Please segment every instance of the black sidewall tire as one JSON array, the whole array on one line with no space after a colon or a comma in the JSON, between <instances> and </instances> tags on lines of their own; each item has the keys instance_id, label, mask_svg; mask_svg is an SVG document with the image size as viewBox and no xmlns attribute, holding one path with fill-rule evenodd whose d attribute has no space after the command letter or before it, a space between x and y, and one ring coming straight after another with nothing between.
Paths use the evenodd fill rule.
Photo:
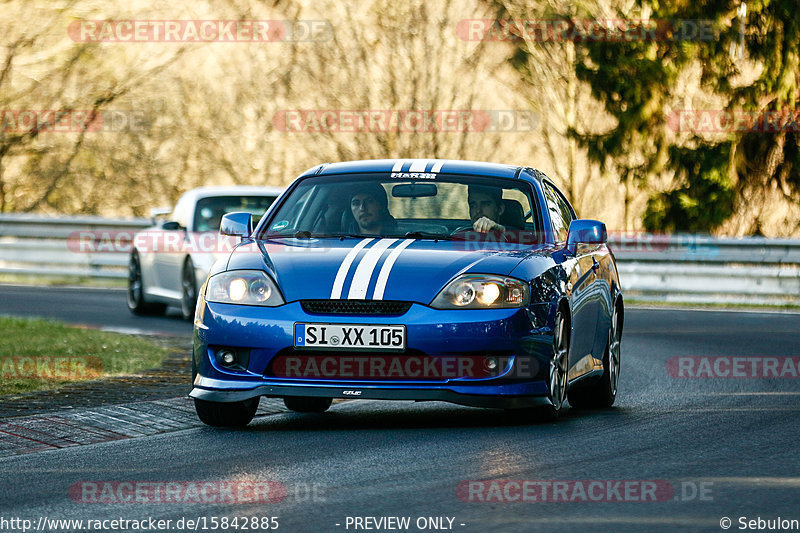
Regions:
<instances>
[{"instance_id":1,"label":"black sidewall tire","mask_svg":"<svg viewBox=\"0 0 800 533\"><path fill-rule=\"evenodd\" d=\"M196 412L201 421L210 426L215 427L228 427L233 428L246 426L254 417L258 407L260 397L258 397L238 402L212 402L194 398Z\"/></svg>"},{"instance_id":2,"label":"black sidewall tire","mask_svg":"<svg viewBox=\"0 0 800 533\"><path fill-rule=\"evenodd\" d=\"M183 318L190 321L193 320L196 307L197 293L197 286L194 271L194 266L191 258L187 258L184 263L181 275L182 296L181 305L181 310ZM187 287L191 289L191 295L187 291Z\"/></svg>"},{"instance_id":3,"label":"black sidewall tire","mask_svg":"<svg viewBox=\"0 0 800 533\"><path fill-rule=\"evenodd\" d=\"M162 315L166 310L166 304L154 302L146 302L144 295L144 285L141 268L141 264L137 253L133 251L129 261L127 304L130 311L134 314L143 316L158 315Z\"/></svg>"},{"instance_id":4,"label":"black sidewall tire","mask_svg":"<svg viewBox=\"0 0 800 533\"><path fill-rule=\"evenodd\" d=\"M553 396L552 386L549 394L554 405L545 406L539 409L539 416L545 420L555 420L560 416L564 409L564 405L567 401L569 359L569 355L571 347L571 322L565 312L560 307L557 312L554 327L554 336L553 355L554 359L559 356L558 351L562 340L562 336L566 336L565 345L565 354L561 357L565 360L562 363L563 367L562 378L562 388L559 392L561 396L560 400L560 404L556 406L558 402ZM563 330L559 333L558 346L556 342L555 334L561 324L563 324Z\"/></svg>"},{"instance_id":5,"label":"black sidewall tire","mask_svg":"<svg viewBox=\"0 0 800 533\"><path fill-rule=\"evenodd\" d=\"M320 397L284 397L284 405L291 411L303 413L321 413L326 411L332 404L332 398Z\"/></svg>"}]
</instances>

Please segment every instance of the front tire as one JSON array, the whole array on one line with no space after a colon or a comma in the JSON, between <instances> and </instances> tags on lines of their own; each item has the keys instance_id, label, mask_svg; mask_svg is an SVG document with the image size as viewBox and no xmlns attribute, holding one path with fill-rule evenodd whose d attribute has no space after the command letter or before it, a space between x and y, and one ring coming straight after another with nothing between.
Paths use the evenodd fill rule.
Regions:
<instances>
[{"instance_id":1,"label":"front tire","mask_svg":"<svg viewBox=\"0 0 800 533\"><path fill-rule=\"evenodd\" d=\"M563 309L559 309L556 315L554 327L553 356L550 363L549 374L549 399L552 404L541 408L542 418L546 420L556 420L562 412L567 396L570 338L570 324Z\"/></svg>"},{"instance_id":2,"label":"front tire","mask_svg":"<svg viewBox=\"0 0 800 533\"><path fill-rule=\"evenodd\" d=\"M556 420L563 413L563 407L567 397L569 355L570 343L570 323L566 313L561 307L557 312L554 325L553 340L553 356L550 362L549 371L549 390L548 399L551 405L511 411L516 414L534 422L548 422Z\"/></svg>"},{"instance_id":3,"label":"front tire","mask_svg":"<svg viewBox=\"0 0 800 533\"><path fill-rule=\"evenodd\" d=\"M285 397L284 402L285 406L292 411L303 413L321 413L326 411L332 404L332 398L318 397Z\"/></svg>"},{"instance_id":4,"label":"front tire","mask_svg":"<svg viewBox=\"0 0 800 533\"><path fill-rule=\"evenodd\" d=\"M197 302L197 289L193 261L187 257L182 270L182 288L181 311L183 318L190 321L193 320Z\"/></svg>"},{"instance_id":5,"label":"front tire","mask_svg":"<svg viewBox=\"0 0 800 533\"><path fill-rule=\"evenodd\" d=\"M131 255L129 262L129 269L127 299L127 304L129 309L133 314L145 316L150 315L163 315L166 310L166 304L146 301L144 295L144 287L140 262L138 254L135 250Z\"/></svg>"},{"instance_id":6,"label":"front tire","mask_svg":"<svg viewBox=\"0 0 800 533\"><path fill-rule=\"evenodd\" d=\"M198 399L194 399L196 413L202 422L213 427L245 427L254 417L261 397L258 397L238 402L214 402Z\"/></svg>"}]
</instances>

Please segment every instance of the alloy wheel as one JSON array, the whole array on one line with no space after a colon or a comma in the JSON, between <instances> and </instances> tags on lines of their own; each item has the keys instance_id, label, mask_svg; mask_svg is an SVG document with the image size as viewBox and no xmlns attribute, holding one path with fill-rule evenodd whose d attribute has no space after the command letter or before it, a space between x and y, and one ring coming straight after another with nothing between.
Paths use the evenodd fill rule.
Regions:
<instances>
[{"instance_id":1,"label":"alloy wheel","mask_svg":"<svg viewBox=\"0 0 800 533\"><path fill-rule=\"evenodd\" d=\"M567 330L567 322L560 310L556 316L554 331L554 341L553 345L554 353L550 363L550 393L553 404L553 408L557 411L561 409L566 397L568 360L569 350L569 333Z\"/></svg>"}]
</instances>

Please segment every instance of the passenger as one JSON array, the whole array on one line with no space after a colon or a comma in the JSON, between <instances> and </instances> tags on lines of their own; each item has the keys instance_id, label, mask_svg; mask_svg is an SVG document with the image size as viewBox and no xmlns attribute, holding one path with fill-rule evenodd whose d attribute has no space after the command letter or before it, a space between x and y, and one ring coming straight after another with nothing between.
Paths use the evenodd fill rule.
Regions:
<instances>
[{"instance_id":1,"label":"passenger","mask_svg":"<svg viewBox=\"0 0 800 533\"><path fill-rule=\"evenodd\" d=\"M384 187L376 182L357 184L350 198L350 209L357 227L350 228L349 232L355 230L360 234L367 235L389 234L396 231L396 222L388 210L388 198Z\"/></svg>"}]
</instances>

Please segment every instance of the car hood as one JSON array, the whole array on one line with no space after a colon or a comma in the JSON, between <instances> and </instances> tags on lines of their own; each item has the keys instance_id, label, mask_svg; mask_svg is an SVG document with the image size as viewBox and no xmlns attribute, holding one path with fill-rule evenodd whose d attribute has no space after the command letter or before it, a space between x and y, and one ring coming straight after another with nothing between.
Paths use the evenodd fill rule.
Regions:
<instances>
[{"instance_id":1,"label":"car hood","mask_svg":"<svg viewBox=\"0 0 800 533\"><path fill-rule=\"evenodd\" d=\"M304 299L376 299L412 301L429 304L447 282L462 273L478 273L507 275L530 253L531 247L506 243L472 243L461 241L435 241L431 240L366 238L302 239L291 238L246 243L233 251L227 266L228 270L251 269L263 269L273 276L287 302Z\"/></svg>"}]
</instances>

